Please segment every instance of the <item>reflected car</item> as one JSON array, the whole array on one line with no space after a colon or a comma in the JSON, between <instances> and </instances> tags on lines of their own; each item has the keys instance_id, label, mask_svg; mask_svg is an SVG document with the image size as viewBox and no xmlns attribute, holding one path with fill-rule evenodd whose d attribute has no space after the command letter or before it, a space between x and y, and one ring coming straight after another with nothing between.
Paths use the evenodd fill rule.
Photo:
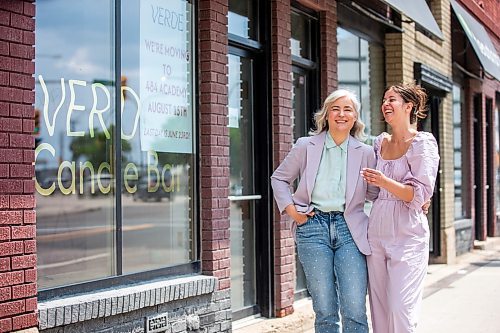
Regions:
<instances>
[{"instance_id":1,"label":"reflected car","mask_svg":"<svg viewBox=\"0 0 500 333\"><path fill-rule=\"evenodd\" d=\"M159 180L155 174L151 174L148 180L148 176L146 175L140 177L137 183L137 191L133 195L133 200L135 201L139 200L144 201L153 201L160 202L164 198L171 200L171 192L166 192L160 179ZM172 181L172 176L170 172L165 172L163 181L166 188L170 188Z\"/></svg>"},{"instance_id":2,"label":"reflected car","mask_svg":"<svg viewBox=\"0 0 500 333\"><path fill-rule=\"evenodd\" d=\"M113 191L114 185L114 177L110 174L95 174L89 178L85 179L82 185L83 191L83 196L88 196L105 195L109 194ZM99 182L103 189L111 188L108 193L103 193L99 187ZM94 188L94 192L92 192L92 185Z\"/></svg>"}]
</instances>

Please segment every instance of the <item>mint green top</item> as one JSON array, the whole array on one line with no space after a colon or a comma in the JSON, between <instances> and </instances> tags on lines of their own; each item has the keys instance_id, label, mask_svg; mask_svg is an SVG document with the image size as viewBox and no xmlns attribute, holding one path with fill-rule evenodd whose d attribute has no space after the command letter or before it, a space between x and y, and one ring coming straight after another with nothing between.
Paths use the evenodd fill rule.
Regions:
<instances>
[{"instance_id":1,"label":"mint green top","mask_svg":"<svg viewBox=\"0 0 500 333\"><path fill-rule=\"evenodd\" d=\"M327 133L321 159L311 197L311 204L316 208L324 212L337 211L344 211L345 203L346 177L347 171L347 153L349 137L339 145L336 144L328 131Z\"/></svg>"}]
</instances>

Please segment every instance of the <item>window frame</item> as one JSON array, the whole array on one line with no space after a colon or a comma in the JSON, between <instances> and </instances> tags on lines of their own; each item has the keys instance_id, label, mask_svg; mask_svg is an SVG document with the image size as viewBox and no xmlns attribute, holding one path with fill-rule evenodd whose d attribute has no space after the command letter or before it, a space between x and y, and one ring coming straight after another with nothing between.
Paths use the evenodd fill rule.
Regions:
<instances>
[{"instance_id":1,"label":"window frame","mask_svg":"<svg viewBox=\"0 0 500 333\"><path fill-rule=\"evenodd\" d=\"M198 2L194 0L185 0L192 5L191 28L192 33L189 37L193 43L190 64L193 71L191 100L193 113L193 128L195 135L193 135L194 158L193 169L193 186L192 207L193 211L190 250L193 254L193 258L187 263L163 267L156 269L123 274L123 239L122 235L123 219L122 212L123 208L121 192L114 192L115 231L113 236L115 240L113 251L116 257L116 262L112 268L113 272L112 276L100 278L93 280L80 282L38 290L38 302L46 301L66 295L72 296L89 293L108 288L138 283L154 279L167 278L189 275L199 275L202 271L201 267L200 206L200 160L199 155L200 149L199 126L199 71L198 10ZM113 59L114 79L114 91L121 91L121 84L122 70L121 63L122 51L121 47L122 31L122 0L112 0L112 5L114 12L110 19L113 29L114 55ZM121 154L122 154L121 130L115 130L112 134L114 152L113 157L115 170L122 170ZM121 112L114 111L115 129L122 129ZM114 101L117 111L122 109L121 94L114 94ZM122 176L115 178L115 188L120 189L124 185Z\"/></svg>"}]
</instances>

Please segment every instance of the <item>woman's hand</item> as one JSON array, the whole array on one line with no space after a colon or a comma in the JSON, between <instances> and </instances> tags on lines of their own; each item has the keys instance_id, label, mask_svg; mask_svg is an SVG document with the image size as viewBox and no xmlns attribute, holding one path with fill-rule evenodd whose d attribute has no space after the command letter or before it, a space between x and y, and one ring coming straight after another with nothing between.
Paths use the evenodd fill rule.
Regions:
<instances>
[{"instance_id":1,"label":"woman's hand","mask_svg":"<svg viewBox=\"0 0 500 333\"><path fill-rule=\"evenodd\" d=\"M296 221L297 225L301 225L307 222L308 218L312 216L314 216L315 212L306 213L308 214L300 213L296 210L296 209L294 205L290 205L285 208L286 213L295 221Z\"/></svg>"},{"instance_id":2,"label":"woman's hand","mask_svg":"<svg viewBox=\"0 0 500 333\"><path fill-rule=\"evenodd\" d=\"M360 173L367 183L373 185L384 188L386 187L388 178L384 175L381 171L369 168L363 168L360 172Z\"/></svg>"}]
</instances>

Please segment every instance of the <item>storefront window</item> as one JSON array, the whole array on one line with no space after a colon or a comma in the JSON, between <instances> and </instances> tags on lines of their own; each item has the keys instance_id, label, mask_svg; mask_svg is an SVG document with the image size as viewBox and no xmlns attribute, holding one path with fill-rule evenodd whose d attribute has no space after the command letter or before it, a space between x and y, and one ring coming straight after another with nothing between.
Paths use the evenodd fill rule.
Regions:
<instances>
[{"instance_id":1,"label":"storefront window","mask_svg":"<svg viewBox=\"0 0 500 333\"><path fill-rule=\"evenodd\" d=\"M369 136L368 143L385 128L381 120L380 109L380 101L382 97L384 85L383 56L383 48L376 44L368 41L346 30L339 27L337 30L338 50L338 73L339 87L353 91L359 97L361 104L361 118L367 127L365 131Z\"/></svg>"},{"instance_id":2,"label":"storefront window","mask_svg":"<svg viewBox=\"0 0 500 333\"><path fill-rule=\"evenodd\" d=\"M193 37L191 4L183 0L126 1L121 4L121 28L115 22L115 1L86 0L71 4L62 0L37 2L36 29L36 96L35 105L40 121L35 163L36 175L38 268L39 289L43 290L135 272L147 271L190 262L196 259L193 253L193 229L196 203L194 189L196 134L193 124ZM121 99L115 97L121 83ZM115 40L120 28L121 40ZM117 69L117 58L122 64Z\"/></svg>"}]
</instances>

